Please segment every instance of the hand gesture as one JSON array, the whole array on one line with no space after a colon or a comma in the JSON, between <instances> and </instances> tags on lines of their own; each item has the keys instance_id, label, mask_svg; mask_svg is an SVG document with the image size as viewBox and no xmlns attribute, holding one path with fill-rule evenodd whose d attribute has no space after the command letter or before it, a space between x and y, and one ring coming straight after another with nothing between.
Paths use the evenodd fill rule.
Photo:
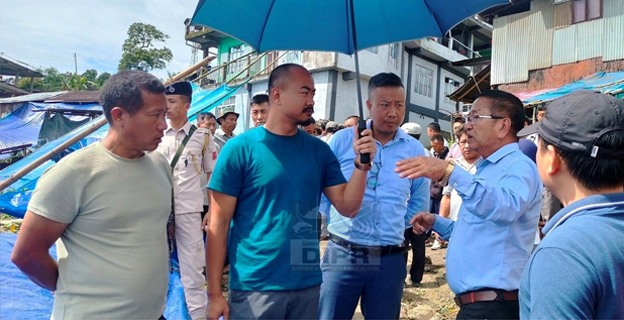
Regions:
<instances>
[{"instance_id":1,"label":"hand gesture","mask_svg":"<svg viewBox=\"0 0 624 320\"><path fill-rule=\"evenodd\" d=\"M362 132L362 136L363 137L359 138L358 133L358 127L353 125L354 134L353 149L359 161L360 154L364 154L368 153L370 156L371 164L373 159L376 152L376 144L375 140L372 136L372 132L370 129L366 129Z\"/></svg>"},{"instance_id":2,"label":"hand gesture","mask_svg":"<svg viewBox=\"0 0 624 320\"><path fill-rule=\"evenodd\" d=\"M442 179L446 171L448 165L448 161L426 156L420 156L398 161L396 164L395 172L397 172L401 178L405 178L414 179L424 177L434 180L438 180Z\"/></svg>"},{"instance_id":3,"label":"hand gesture","mask_svg":"<svg viewBox=\"0 0 624 320\"><path fill-rule=\"evenodd\" d=\"M410 221L414 233L419 235L425 233L427 230L431 229L435 221L435 215L431 213L424 212L420 212L415 215Z\"/></svg>"}]
</instances>

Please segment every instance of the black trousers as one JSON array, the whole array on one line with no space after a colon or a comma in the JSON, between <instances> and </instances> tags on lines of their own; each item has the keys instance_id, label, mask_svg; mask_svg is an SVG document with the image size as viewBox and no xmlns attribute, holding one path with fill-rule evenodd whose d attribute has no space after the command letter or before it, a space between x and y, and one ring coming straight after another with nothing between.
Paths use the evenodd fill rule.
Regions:
<instances>
[{"instance_id":1,"label":"black trousers","mask_svg":"<svg viewBox=\"0 0 624 320\"><path fill-rule=\"evenodd\" d=\"M519 319L519 301L492 301L490 302L478 302L465 305L461 307L456 319Z\"/></svg>"},{"instance_id":2,"label":"black trousers","mask_svg":"<svg viewBox=\"0 0 624 320\"><path fill-rule=\"evenodd\" d=\"M423 277L424 270L425 264L425 242L427 238L426 234L424 233L420 235L415 234L412 230L412 228L407 228L404 233L404 245L412 245L412 256L413 254L412 263L409 272L411 281L416 282L421 282ZM405 252L404 254L405 263L407 264L409 252Z\"/></svg>"}]
</instances>

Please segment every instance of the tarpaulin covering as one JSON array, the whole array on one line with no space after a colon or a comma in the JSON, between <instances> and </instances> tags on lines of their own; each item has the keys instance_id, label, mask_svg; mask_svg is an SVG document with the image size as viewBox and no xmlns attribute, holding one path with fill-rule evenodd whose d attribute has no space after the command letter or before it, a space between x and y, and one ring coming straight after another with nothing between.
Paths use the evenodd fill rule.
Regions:
<instances>
[{"instance_id":1,"label":"tarpaulin covering","mask_svg":"<svg viewBox=\"0 0 624 320\"><path fill-rule=\"evenodd\" d=\"M537 104L558 98L568 93L582 89L591 90L598 90L604 93L617 93L624 89L624 72L616 72L608 73L600 72L556 89L521 100L525 104Z\"/></svg>"},{"instance_id":2,"label":"tarpaulin covering","mask_svg":"<svg viewBox=\"0 0 624 320\"><path fill-rule=\"evenodd\" d=\"M101 110L101 106L96 104L80 105L74 105L59 103L34 103L30 102L19 108L4 118L0 119L0 153L5 152L10 152L16 149L37 145L40 131L45 119L46 111L96 112ZM89 118L82 116L74 115L66 118L71 121L82 121Z\"/></svg>"},{"instance_id":3,"label":"tarpaulin covering","mask_svg":"<svg viewBox=\"0 0 624 320\"><path fill-rule=\"evenodd\" d=\"M30 280L9 260L18 234L8 233L0 233L0 318L4 320L15 319L50 319L53 303L53 293L35 284ZM164 314L165 318L169 320L183 319L186 320L191 318L187 314L182 284L181 284L179 271L176 270L169 275L169 288L166 308ZM54 245L50 250L50 254L56 259L56 248ZM135 272L141 272L139 268Z\"/></svg>"},{"instance_id":4,"label":"tarpaulin covering","mask_svg":"<svg viewBox=\"0 0 624 320\"><path fill-rule=\"evenodd\" d=\"M107 124L90 135L77 142L64 152L43 164L11 185L0 194L0 212L16 217L22 218L26 211L28 202L30 199L40 175L49 167L66 155L105 137L108 130ZM189 113L191 120L195 119L199 112L208 111L215 107L236 92L246 81L234 87L230 87L225 84L218 88L212 91L205 90L195 87L192 101ZM58 139L48 143L22 159L14 163L0 171L0 180L5 180L48 152L75 136L91 127L99 118L87 123Z\"/></svg>"}]
</instances>

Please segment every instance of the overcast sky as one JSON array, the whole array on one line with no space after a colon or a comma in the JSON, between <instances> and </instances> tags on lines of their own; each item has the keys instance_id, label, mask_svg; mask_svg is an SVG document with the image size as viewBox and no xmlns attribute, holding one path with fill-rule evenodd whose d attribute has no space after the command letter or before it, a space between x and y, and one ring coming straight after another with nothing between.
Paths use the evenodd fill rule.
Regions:
<instances>
[{"instance_id":1,"label":"overcast sky","mask_svg":"<svg viewBox=\"0 0 624 320\"><path fill-rule=\"evenodd\" d=\"M122 45L127 36L127 31L130 25L135 22L149 23L171 37L164 44L173 51L173 59L166 69L171 72L180 72L190 66L192 50L185 44L184 35L185 31L184 20L191 17L199 0L0 0L0 53L21 61L36 68L56 67L60 72L74 72L74 53L77 53L78 74L88 69L96 69L99 73L104 72L115 73L122 53ZM153 70L153 74L162 79L167 78L167 70Z\"/></svg>"}]
</instances>

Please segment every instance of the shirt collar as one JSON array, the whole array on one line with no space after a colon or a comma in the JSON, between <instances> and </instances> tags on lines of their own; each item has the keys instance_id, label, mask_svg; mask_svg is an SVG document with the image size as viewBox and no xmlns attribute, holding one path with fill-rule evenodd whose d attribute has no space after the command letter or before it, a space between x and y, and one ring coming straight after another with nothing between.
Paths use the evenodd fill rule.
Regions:
<instances>
[{"instance_id":1,"label":"shirt collar","mask_svg":"<svg viewBox=\"0 0 624 320\"><path fill-rule=\"evenodd\" d=\"M181 131L187 134L190 132L191 125L192 125L190 121L186 120L188 121L178 130L175 130L171 125L169 121L167 123L167 127L166 131L172 130L179 131L177 132Z\"/></svg>"},{"instance_id":2,"label":"shirt collar","mask_svg":"<svg viewBox=\"0 0 624 320\"><path fill-rule=\"evenodd\" d=\"M501 147L487 158L486 159L487 161L492 163L496 163L507 155L513 152L519 151L519 149L518 145L515 141L514 143L510 143Z\"/></svg>"},{"instance_id":3,"label":"shirt collar","mask_svg":"<svg viewBox=\"0 0 624 320\"><path fill-rule=\"evenodd\" d=\"M397 130L395 135L393 139L389 141L386 145L393 144L391 143L396 143L397 141L402 140L408 141L411 137L406 133L399 127ZM367 124L367 129L371 129L371 125L372 121L368 119Z\"/></svg>"},{"instance_id":4,"label":"shirt collar","mask_svg":"<svg viewBox=\"0 0 624 320\"><path fill-rule=\"evenodd\" d=\"M624 191L623 193L607 194L598 194L589 196L572 203L558 211L547 223L544 227L543 232L545 235L554 228L558 224L560 220L569 218L568 214L572 213L574 216L573 210L578 212L597 207L597 205L603 204L604 206L613 207L613 203L624 202Z\"/></svg>"}]
</instances>

